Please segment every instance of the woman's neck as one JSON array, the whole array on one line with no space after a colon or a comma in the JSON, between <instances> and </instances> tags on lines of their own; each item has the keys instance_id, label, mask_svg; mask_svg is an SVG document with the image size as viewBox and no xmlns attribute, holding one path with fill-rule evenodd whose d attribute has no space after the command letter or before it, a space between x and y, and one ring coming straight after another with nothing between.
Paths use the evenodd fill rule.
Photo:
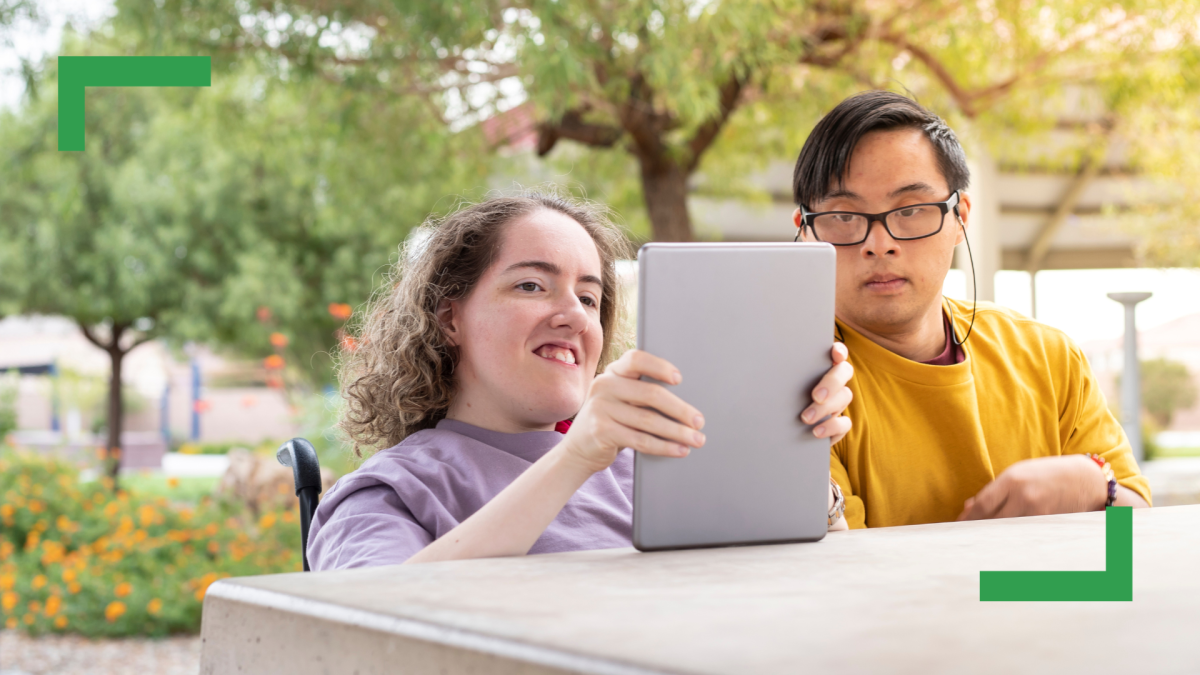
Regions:
<instances>
[{"instance_id":1,"label":"woman's neck","mask_svg":"<svg viewBox=\"0 0 1200 675\"><path fill-rule=\"evenodd\" d=\"M481 428L504 433L521 433L535 431L553 431L556 423L541 424L534 421L517 419L503 406L478 396L471 396L470 392L455 392L445 418L466 423Z\"/></svg>"}]
</instances>

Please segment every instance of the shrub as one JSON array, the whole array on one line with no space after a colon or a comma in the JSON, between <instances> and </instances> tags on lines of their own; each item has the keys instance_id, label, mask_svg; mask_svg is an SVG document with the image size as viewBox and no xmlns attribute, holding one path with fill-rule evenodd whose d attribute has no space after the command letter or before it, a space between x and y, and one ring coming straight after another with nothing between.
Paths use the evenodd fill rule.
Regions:
<instances>
[{"instance_id":1,"label":"shrub","mask_svg":"<svg viewBox=\"0 0 1200 675\"><path fill-rule=\"evenodd\" d=\"M0 456L0 622L8 629L20 629L34 635L49 632L67 632L108 637L199 632L202 601L209 585L220 578L301 570L299 526L295 510L268 512L255 521L243 507L207 496L194 505L123 491L114 494L108 479L81 484L77 468L63 461L5 450Z\"/></svg>"}]
</instances>

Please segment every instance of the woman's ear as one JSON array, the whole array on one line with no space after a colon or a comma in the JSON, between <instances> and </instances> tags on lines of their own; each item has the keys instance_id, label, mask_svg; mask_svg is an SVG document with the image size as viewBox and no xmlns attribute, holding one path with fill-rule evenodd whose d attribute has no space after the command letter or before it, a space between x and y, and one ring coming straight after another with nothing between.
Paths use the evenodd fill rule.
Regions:
<instances>
[{"instance_id":1,"label":"woman's ear","mask_svg":"<svg viewBox=\"0 0 1200 675\"><path fill-rule=\"evenodd\" d=\"M457 320L457 313L454 301L444 299L439 302L436 312L436 315L439 325L449 341L453 346L459 346L456 337L458 333Z\"/></svg>"}]
</instances>

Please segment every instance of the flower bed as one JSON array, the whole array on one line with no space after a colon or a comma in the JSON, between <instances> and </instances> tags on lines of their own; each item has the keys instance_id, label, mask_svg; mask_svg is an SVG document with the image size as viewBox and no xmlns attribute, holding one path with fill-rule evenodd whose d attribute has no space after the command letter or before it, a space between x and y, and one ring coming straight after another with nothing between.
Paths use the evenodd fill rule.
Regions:
<instances>
[{"instance_id":1,"label":"flower bed","mask_svg":"<svg viewBox=\"0 0 1200 675\"><path fill-rule=\"evenodd\" d=\"M294 509L264 513L257 519L241 505L204 497L194 504L122 491L114 494L108 479L81 484L77 468L63 461L6 450L0 457L0 625L37 635L46 632L72 632L90 636L164 635L199 631L202 601L209 585L224 577L301 571L299 523Z\"/></svg>"}]
</instances>

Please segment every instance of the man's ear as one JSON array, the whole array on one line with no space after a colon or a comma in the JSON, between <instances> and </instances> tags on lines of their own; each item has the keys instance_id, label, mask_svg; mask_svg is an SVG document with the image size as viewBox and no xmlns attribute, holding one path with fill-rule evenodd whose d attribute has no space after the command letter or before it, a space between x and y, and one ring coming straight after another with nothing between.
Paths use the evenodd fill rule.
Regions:
<instances>
[{"instance_id":1,"label":"man's ear","mask_svg":"<svg viewBox=\"0 0 1200 675\"><path fill-rule=\"evenodd\" d=\"M440 327L450 343L455 346L458 346L457 336L458 334L457 319L457 309L454 302L443 298L439 303L436 312L436 317Z\"/></svg>"},{"instance_id":2,"label":"man's ear","mask_svg":"<svg viewBox=\"0 0 1200 675\"><path fill-rule=\"evenodd\" d=\"M956 211L958 216L955 223L957 225L962 225L957 230L955 237L955 247L963 242L967 236L965 231L969 228L970 223L971 199L970 194L964 191L960 193L959 203L952 212Z\"/></svg>"},{"instance_id":3,"label":"man's ear","mask_svg":"<svg viewBox=\"0 0 1200 675\"><path fill-rule=\"evenodd\" d=\"M804 234L802 229L803 223L803 213L800 208L796 208L793 213L793 222L798 229L801 229L800 233L800 239L804 241Z\"/></svg>"}]
</instances>

